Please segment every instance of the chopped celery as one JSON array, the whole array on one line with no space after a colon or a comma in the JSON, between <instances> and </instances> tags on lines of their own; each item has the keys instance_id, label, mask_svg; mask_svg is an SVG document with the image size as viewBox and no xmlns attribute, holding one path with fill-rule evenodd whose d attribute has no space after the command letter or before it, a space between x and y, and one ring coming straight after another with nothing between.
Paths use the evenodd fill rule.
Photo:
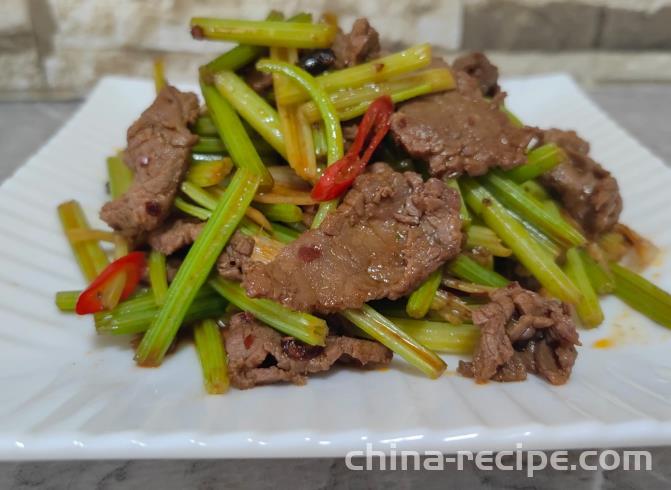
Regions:
<instances>
[{"instance_id":1,"label":"chopped celery","mask_svg":"<svg viewBox=\"0 0 671 490\"><path fill-rule=\"evenodd\" d=\"M73 229L86 230L90 228L82 209L77 201L68 201L58 206L58 213L63 230L71 246L73 253L86 280L90 282L97 277L100 272L105 269L109 263L107 256L97 241L75 241L69 236L68 232Z\"/></svg>"},{"instance_id":2,"label":"chopped celery","mask_svg":"<svg viewBox=\"0 0 671 490\"><path fill-rule=\"evenodd\" d=\"M201 89L212 118L225 145L236 166L247 169L260 178L259 191L271 190L273 183L272 176L261 160L238 116L231 105L222 97L214 87L201 83Z\"/></svg>"},{"instance_id":3,"label":"chopped celery","mask_svg":"<svg viewBox=\"0 0 671 490\"><path fill-rule=\"evenodd\" d=\"M442 279L442 271L437 268L409 297L406 306L406 311L409 316L413 318L423 318L428 312L433 302L434 297Z\"/></svg>"},{"instance_id":4,"label":"chopped celery","mask_svg":"<svg viewBox=\"0 0 671 490\"><path fill-rule=\"evenodd\" d=\"M156 305L160 306L164 304L167 293L168 285L166 263L166 257L155 249L150 252L148 263L150 282Z\"/></svg>"},{"instance_id":5,"label":"chopped celery","mask_svg":"<svg viewBox=\"0 0 671 490\"><path fill-rule=\"evenodd\" d=\"M116 199L126 192L133 180L133 172L124 162L122 158L117 156L107 158L107 166L110 194L112 199Z\"/></svg>"},{"instance_id":6,"label":"chopped celery","mask_svg":"<svg viewBox=\"0 0 671 490\"><path fill-rule=\"evenodd\" d=\"M631 307L657 323L667 328L671 328L671 295L643 277L628 269L614 262L609 265L615 281L614 294Z\"/></svg>"},{"instance_id":7,"label":"chopped celery","mask_svg":"<svg viewBox=\"0 0 671 490\"><path fill-rule=\"evenodd\" d=\"M245 168L240 168L236 172L224 195L191 248L169 288L165 302L137 349L136 359L139 364L145 366L159 366L183 321L187 311L198 291L206 280L213 266L228 240L233 233L258 189L260 178L257 174Z\"/></svg>"},{"instance_id":8,"label":"chopped celery","mask_svg":"<svg viewBox=\"0 0 671 490\"><path fill-rule=\"evenodd\" d=\"M575 305L576 311L583 325L588 328L592 328L601 324L605 318L599 302L599 299L591 283L581 256L577 248L572 248L566 251L566 263L564 269L569 278L571 279L582 295L580 301Z\"/></svg>"},{"instance_id":9,"label":"chopped celery","mask_svg":"<svg viewBox=\"0 0 671 490\"><path fill-rule=\"evenodd\" d=\"M504 176L502 172L493 171L481 178L485 186L501 204L517 213L521 218L535 226L552 238L562 243L572 246L580 246L586 243L585 237L573 226L561 217L550 212L536 199L524 191L518 184Z\"/></svg>"},{"instance_id":10,"label":"chopped celery","mask_svg":"<svg viewBox=\"0 0 671 490\"><path fill-rule=\"evenodd\" d=\"M58 291L55 296L55 303L58 309L63 312L74 312L78 298L81 292L79 291Z\"/></svg>"},{"instance_id":11,"label":"chopped celery","mask_svg":"<svg viewBox=\"0 0 671 490\"><path fill-rule=\"evenodd\" d=\"M209 394L223 394L228 390L229 382L227 367L227 358L219 326L214 320L206 319L194 326L194 340L202 370L205 388Z\"/></svg>"},{"instance_id":12,"label":"chopped celery","mask_svg":"<svg viewBox=\"0 0 671 490\"><path fill-rule=\"evenodd\" d=\"M303 212L299 206L292 204L271 204L255 203L254 207L260 211L271 221L276 221L288 223L301 222L303 218Z\"/></svg>"},{"instance_id":13,"label":"chopped celery","mask_svg":"<svg viewBox=\"0 0 671 490\"><path fill-rule=\"evenodd\" d=\"M368 305L364 305L361 310L345 310L342 315L363 331L396 353L431 378L438 378L444 371L447 365L436 354L422 345L387 318Z\"/></svg>"},{"instance_id":14,"label":"chopped celery","mask_svg":"<svg viewBox=\"0 0 671 490\"><path fill-rule=\"evenodd\" d=\"M315 78L316 83L327 93L342 89L359 87L366 84L380 82L402 74L408 73L428 66L432 58L432 52L430 44L419 44L402 51L355 66L335 71L321 75ZM302 102L308 99L309 95L296 86L289 91L277 102L284 104L290 104Z\"/></svg>"},{"instance_id":15,"label":"chopped celery","mask_svg":"<svg viewBox=\"0 0 671 490\"><path fill-rule=\"evenodd\" d=\"M555 167L565 160L566 156L563 150L553 143L549 143L541 146L532 150L528 154L526 163L511 170L505 172L505 176L520 184L529 180L534 179Z\"/></svg>"},{"instance_id":16,"label":"chopped celery","mask_svg":"<svg viewBox=\"0 0 671 490\"><path fill-rule=\"evenodd\" d=\"M217 276L208 284L230 302L242 310L252 313L260 320L284 333L311 345L324 345L327 328L325 321L310 314L291 310L271 300L248 297L243 288L237 283Z\"/></svg>"},{"instance_id":17,"label":"chopped celery","mask_svg":"<svg viewBox=\"0 0 671 490\"><path fill-rule=\"evenodd\" d=\"M484 267L474 260L466 255L460 254L446 265L446 269L453 275L459 278L472 283L493 287L505 287L509 282L506 278L494 271Z\"/></svg>"},{"instance_id":18,"label":"chopped celery","mask_svg":"<svg viewBox=\"0 0 671 490\"><path fill-rule=\"evenodd\" d=\"M454 325L447 323L428 320L417 320L402 318L390 318L391 321L421 344L430 349L436 351L453 354L472 354L472 353L480 338L480 328L473 325Z\"/></svg>"},{"instance_id":19,"label":"chopped celery","mask_svg":"<svg viewBox=\"0 0 671 490\"><path fill-rule=\"evenodd\" d=\"M289 47L308 49L329 47L336 35L337 27L323 23L309 23L293 21L267 20L260 21L195 17L190 22L192 36L196 39L203 39L238 42L251 45Z\"/></svg>"},{"instance_id":20,"label":"chopped celery","mask_svg":"<svg viewBox=\"0 0 671 490\"><path fill-rule=\"evenodd\" d=\"M214 84L219 92L264 140L268 142L276 151L286 158L285 140L281 128L279 116L276 110L244 81L232 71L221 71L214 76Z\"/></svg>"},{"instance_id":21,"label":"chopped celery","mask_svg":"<svg viewBox=\"0 0 671 490\"><path fill-rule=\"evenodd\" d=\"M462 177L461 185L465 200L471 209L481 216L486 225L494 231L513 252L519 261L545 288L549 293L563 301L572 304L577 304L580 300L581 294L552 258L529 234L522 224L517 220L483 187L475 179Z\"/></svg>"},{"instance_id":22,"label":"chopped celery","mask_svg":"<svg viewBox=\"0 0 671 490\"><path fill-rule=\"evenodd\" d=\"M460 218L462 222L462 229L469 229L471 222L471 218L462 195L457 179L444 179L447 186L453 189L458 193L460 201Z\"/></svg>"},{"instance_id":23,"label":"chopped celery","mask_svg":"<svg viewBox=\"0 0 671 490\"><path fill-rule=\"evenodd\" d=\"M331 165L343 157L343 141L341 125L334 106L324 90L309 73L289 63L273 60L261 59L256 66L259 71L270 73L280 73L290 78L306 91L318 107L323 119L327 143L327 163ZM319 204L319 209L313 220L312 229L317 228L321 223L326 215L337 206L337 199Z\"/></svg>"}]
</instances>

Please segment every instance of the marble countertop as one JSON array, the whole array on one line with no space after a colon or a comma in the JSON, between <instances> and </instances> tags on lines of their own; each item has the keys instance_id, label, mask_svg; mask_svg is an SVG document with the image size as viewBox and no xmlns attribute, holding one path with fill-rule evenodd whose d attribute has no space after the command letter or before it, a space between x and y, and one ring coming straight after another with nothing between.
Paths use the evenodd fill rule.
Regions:
<instances>
[{"instance_id":1,"label":"marble countertop","mask_svg":"<svg viewBox=\"0 0 671 490\"><path fill-rule=\"evenodd\" d=\"M324 489L377 488L472 488L552 489L671 488L671 447L647 448L652 454L652 471L584 471L560 472L547 469L529 480L524 472L498 471L480 472L471 465L462 471L424 472L350 472L341 459L281 460L241 460L115 461L0 463L0 489L82 489L197 488L201 489L220 488ZM671 85L640 84L636 85L610 85L591 88L589 92L599 105L645 145L671 165L671 133L668 120L671 113ZM46 141L49 136L76 110L80 101L65 102L0 102L0 181L6 178ZM576 457L572 450L569 457Z\"/></svg>"}]
</instances>

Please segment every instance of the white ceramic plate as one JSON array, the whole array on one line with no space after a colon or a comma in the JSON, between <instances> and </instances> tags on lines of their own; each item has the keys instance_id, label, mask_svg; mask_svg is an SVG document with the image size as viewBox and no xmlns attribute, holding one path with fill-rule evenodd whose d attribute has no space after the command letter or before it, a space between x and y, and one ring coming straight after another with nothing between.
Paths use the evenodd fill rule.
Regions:
<instances>
[{"instance_id":1,"label":"white ceramic plate","mask_svg":"<svg viewBox=\"0 0 671 490\"><path fill-rule=\"evenodd\" d=\"M671 333L632 312L612 297L603 303L608 319L598 330L580 333L583 343L573 375L565 387L553 387L534 377L523 383L477 385L454 374L458 358L447 356L450 372L437 381L429 381L396 359L390 370L365 373L342 369L310 380L306 387L272 386L246 391L232 390L224 396L207 396L202 388L198 362L192 346L184 346L159 369L140 369L135 366L127 339L97 338L89 319L60 314L52 304L55 290L81 288L83 282L55 216L56 204L71 198L79 199L93 222L104 199L105 157L124 144L125 130L153 97L150 81L108 77L100 83L75 117L0 189L0 455L1 459L268 457L340 456L371 441L378 450L395 443L398 449L466 450L513 448L519 441L526 449L671 443ZM510 108L529 124L576 129L593 144L593 155L617 176L626 202L623 220L654 240L664 251L671 245L671 216L668 212L671 171L598 109L566 75L555 75L506 81ZM663 286L671 289L671 262L663 260L647 274ZM607 350L591 347L595 339L613 339L615 346Z\"/></svg>"}]
</instances>

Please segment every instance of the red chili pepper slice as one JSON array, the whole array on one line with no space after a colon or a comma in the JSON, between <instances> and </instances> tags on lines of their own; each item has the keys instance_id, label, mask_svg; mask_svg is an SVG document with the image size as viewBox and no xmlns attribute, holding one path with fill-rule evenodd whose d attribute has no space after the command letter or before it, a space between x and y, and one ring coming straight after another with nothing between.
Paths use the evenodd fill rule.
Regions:
<instances>
[{"instance_id":1,"label":"red chili pepper slice","mask_svg":"<svg viewBox=\"0 0 671 490\"><path fill-rule=\"evenodd\" d=\"M355 139L348 152L343 158L328 167L315 185L310 196L317 201L326 201L334 199L343 194L352 184L358 175L362 173L374 152L388 132L391 123L390 118L393 111L393 103L389 95L383 95L371 103L361 121ZM368 139L368 145L362 156L361 152L364 144Z\"/></svg>"},{"instance_id":2,"label":"red chili pepper slice","mask_svg":"<svg viewBox=\"0 0 671 490\"><path fill-rule=\"evenodd\" d=\"M103 293L112 281L120 274L125 274L126 280L121 295L121 300L125 299L131 295L137 286L142 276L146 263L145 255L141 252L133 252L116 260L107 266L93 281L88 288L83 291L78 298L75 310L77 314L82 315L99 312L104 310L105 306L102 301Z\"/></svg>"}]
</instances>

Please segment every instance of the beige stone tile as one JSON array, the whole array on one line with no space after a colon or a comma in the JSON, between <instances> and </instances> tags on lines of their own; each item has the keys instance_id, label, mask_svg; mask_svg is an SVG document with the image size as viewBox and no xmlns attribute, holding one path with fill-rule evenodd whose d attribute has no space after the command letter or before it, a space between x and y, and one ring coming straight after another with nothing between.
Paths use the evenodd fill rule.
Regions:
<instances>
[{"instance_id":1,"label":"beige stone tile","mask_svg":"<svg viewBox=\"0 0 671 490\"><path fill-rule=\"evenodd\" d=\"M31 31L31 25L27 2L29 0L0 0L0 36L4 36L14 34L22 34Z\"/></svg>"},{"instance_id":2,"label":"beige stone tile","mask_svg":"<svg viewBox=\"0 0 671 490\"><path fill-rule=\"evenodd\" d=\"M0 50L0 92L5 92L29 90L37 89L42 87L42 74L39 66L38 55L35 46L23 49L10 51Z\"/></svg>"},{"instance_id":3,"label":"beige stone tile","mask_svg":"<svg viewBox=\"0 0 671 490\"><path fill-rule=\"evenodd\" d=\"M604 13L603 24L599 38L599 47L603 49L625 50L659 49L671 49L671 5L651 12L629 10L625 9L605 9Z\"/></svg>"}]
</instances>

